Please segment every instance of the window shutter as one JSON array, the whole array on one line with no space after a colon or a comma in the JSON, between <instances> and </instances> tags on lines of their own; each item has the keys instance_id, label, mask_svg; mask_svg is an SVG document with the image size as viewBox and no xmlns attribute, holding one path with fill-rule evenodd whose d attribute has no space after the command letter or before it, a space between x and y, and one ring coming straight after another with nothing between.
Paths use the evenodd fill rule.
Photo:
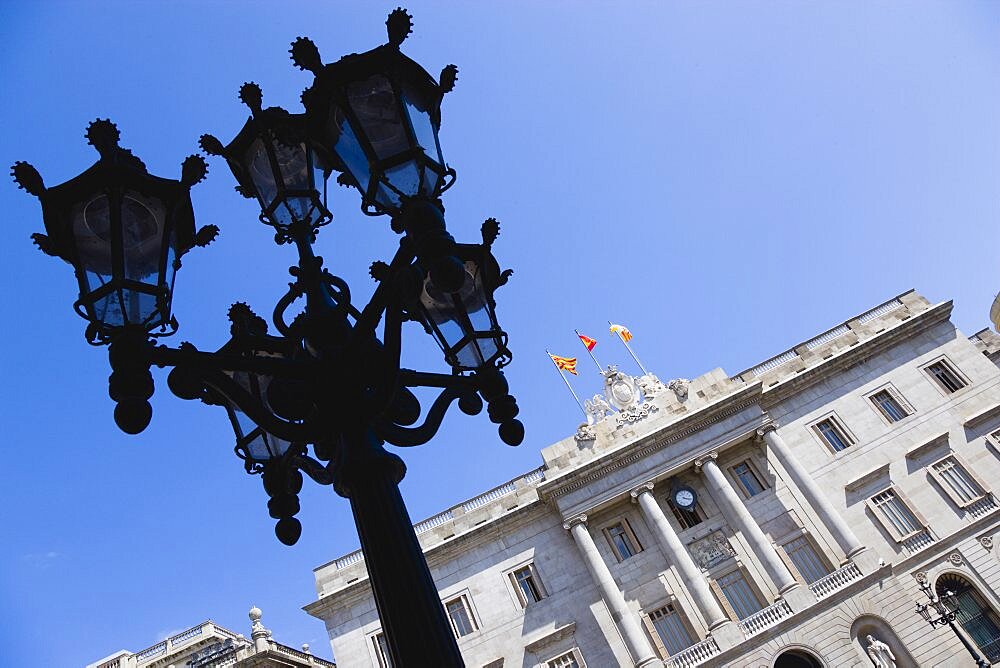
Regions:
<instances>
[{"instance_id":1,"label":"window shutter","mask_svg":"<svg viewBox=\"0 0 1000 668\"><path fill-rule=\"evenodd\" d=\"M739 622L739 618L721 588L715 580L711 578L708 578L709 585L718 602L721 606L728 617L735 622Z\"/></svg>"},{"instance_id":2,"label":"window shutter","mask_svg":"<svg viewBox=\"0 0 1000 668\"><path fill-rule=\"evenodd\" d=\"M787 553L784 546L779 546L776 544L772 544L775 550L795 580L802 584L808 584Z\"/></svg>"},{"instance_id":3,"label":"window shutter","mask_svg":"<svg viewBox=\"0 0 1000 668\"><path fill-rule=\"evenodd\" d=\"M969 465L967 461L962 456L957 453L952 454L956 461L980 487L984 491L984 495L988 496L991 495L991 491L990 487L976 472L975 468Z\"/></svg>"},{"instance_id":4,"label":"window shutter","mask_svg":"<svg viewBox=\"0 0 1000 668\"><path fill-rule=\"evenodd\" d=\"M525 598L524 594L517 580L515 572L511 572L507 574L516 596L522 608L526 608L528 603Z\"/></svg>"},{"instance_id":5,"label":"window shutter","mask_svg":"<svg viewBox=\"0 0 1000 668\"><path fill-rule=\"evenodd\" d=\"M549 595L540 577L534 563L533 562L528 565L534 581L535 585L541 598L545 598Z\"/></svg>"},{"instance_id":6,"label":"window shutter","mask_svg":"<svg viewBox=\"0 0 1000 668\"><path fill-rule=\"evenodd\" d=\"M642 615L642 621L661 659L666 659L670 657L658 633L655 628L649 615Z\"/></svg>"},{"instance_id":7,"label":"window shutter","mask_svg":"<svg viewBox=\"0 0 1000 668\"><path fill-rule=\"evenodd\" d=\"M884 514L872 500L872 498L868 498L865 502L870 512L888 534L895 542L899 542L903 536L900 533L886 518Z\"/></svg>"},{"instance_id":8,"label":"window shutter","mask_svg":"<svg viewBox=\"0 0 1000 668\"><path fill-rule=\"evenodd\" d=\"M899 404L908 415L912 415L916 412L912 405L898 392L894 386L890 385L885 388L890 394Z\"/></svg>"}]
</instances>

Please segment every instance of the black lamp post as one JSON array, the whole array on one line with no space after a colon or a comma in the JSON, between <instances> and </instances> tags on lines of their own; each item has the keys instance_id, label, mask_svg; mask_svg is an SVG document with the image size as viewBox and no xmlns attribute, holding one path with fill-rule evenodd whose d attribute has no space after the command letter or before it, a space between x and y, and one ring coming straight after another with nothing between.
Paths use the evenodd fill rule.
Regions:
<instances>
[{"instance_id":1,"label":"black lamp post","mask_svg":"<svg viewBox=\"0 0 1000 668\"><path fill-rule=\"evenodd\" d=\"M932 589L926 580L920 583L920 588L931 604L916 603L916 612L934 628L938 626L947 624L962 643L979 668L987 668L991 665L986 661L981 656L955 625L957 614L957 601L955 593L949 590L939 597ZM938 614L937 618L933 616L932 611Z\"/></svg>"},{"instance_id":2,"label":"black lamp post","mask_svg":"<svg viewBox=\"0 0 1000 668\"><path fill-rule=\"evenodd\" d=\"M47 235L33 235L41 250L71 262L81 283L77 311L88 320L87 339L95 345L108 344L116 423L129 434L141 432L151 419L152 365L173 367L167 382L175 395L225 407L236 434L236 450L248 473L261 474L277 538L291 546L301 534L298 497L304 473L350 500L379 614L395 666L462 666L461 656L398 488L406 465L382 445L415 446L431 440L452 401L471 416L485 405L504 442L516 446L524 438L517 407L501 370L512 358L495 310L494 292L509 279L490 252L500 227L492 218L482 225L482 244L457 244L446 229L440 195L453 181L455 172L445 165L438 141L441 96L453 86L456 69L449 65L438 83L397 48L410 30L410 17L400 8L388 18L389 44L324 67L310 41L300 37L291 48L295 62L317 74L315 83L303 96L307 114L291 114L277 107L263 109L259 86L245 83L239 95L253 113L240 133L227 145L206 134L200 142L204 151L225 157L243 195L258 199L262 221L274 227L277 243L294 243L299 256L287 294L278 301L272 319L279 334L270 335L265 321L240 302L229 311L232 339L217 352L205 354L186 342L177 349L155 344L152 337L173 333L178 326L170 311L174 276L183 252L213 240L218 229L206 225L196 235L188 189L206 175L206 164L197 156L185 161L180 182L149 176L139 160L117 145L118 130L106 120L93 123L87 133L102 159L84 174L56 188L46 189L38 173L26 163L16 163L11 173L19 185L41 199ZM371 276L379 284L369 302L360 310L352 303L349 285L327 271L312 249L318 227L332 220L326 204L326 181L332 170L342 171L339 181L359 188L366 213L392 215L392 228L403 235L392 261L372 263ZM417 320L440 344L451 374L417 372L400 367L402 323ZM439 387L440 392L417 426L422 410L410 387ZM304 296L305 309L289 323L285 311Z\"/></svg>"}]
</instances>

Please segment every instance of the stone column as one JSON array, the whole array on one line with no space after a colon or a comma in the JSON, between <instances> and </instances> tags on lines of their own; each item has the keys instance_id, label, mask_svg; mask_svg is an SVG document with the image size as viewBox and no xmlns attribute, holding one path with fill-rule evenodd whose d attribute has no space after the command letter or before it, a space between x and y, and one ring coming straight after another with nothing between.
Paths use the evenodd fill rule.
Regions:
<instances>
[{"instance_id":1,"label":"stone column","mask_svg":"<svg viewBox=\"0 0 1000 668\"><path fill-rule=\"evenodd\" d=\"M653 485L648 483L630 492L632 497L640 507L646 519L653 528L656 536L670 564L677 567L682 581L691 594L700 612L712 631L716 628L730 621L712 594L701 570L694 562L689 552L682 542L652 494Z\"/></svg>"},{"instance_id":2,"label":"stone column","mask_svg":"<svg viewBox=\"0 0 1000 668\"><path fill-rule=\"evenodd\" d=\"M571 534L594 580L598 587L616 625L620 631L627 649L637 667L647 668L662 668L663 664L658 658L635 616L628 606L606 563L600 554L595 543L586 526L587 517L582 515L568 521L564 526Z\"/></svg>"},{"instance_id":3,"label":"stone column","mask_svg":"<svg viewBox=\"0 0 1000 668\"><path fill-rule=\"evenodd\" d=\"M762 437L767 446L775 455L777 459L839 546L849 560L866 548L859 540L843 518L834 508L815 481L791 452L781 436L776 432L777 424L771 423L757 430L758 437Z\"/></svg>"},{"instance_id":4,"label":"stone column","mask_svg":"<svg viewBox=\"0 0 1000 668\"><path fill-rule=\"evenodd\" d=\"M799 585L777 553L775 548L765 535L744 505L716 462L717 453L710 453L696 461L695 467L701 470L708 486L728 523L741 532L748 542L753 552L763 566L767 574L782 595Z\"/></svg>"}]
</instances>

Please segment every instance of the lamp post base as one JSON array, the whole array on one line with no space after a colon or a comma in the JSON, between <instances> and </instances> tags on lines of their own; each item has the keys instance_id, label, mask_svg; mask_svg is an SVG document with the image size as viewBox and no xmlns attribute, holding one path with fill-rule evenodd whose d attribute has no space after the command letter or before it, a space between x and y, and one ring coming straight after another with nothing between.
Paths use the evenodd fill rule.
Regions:
<instances>
[{"instance_id":1,"label":"lamp post base","mask_svg":"<svg viewBox=\"0 0 1000 668\"><path fill-rule=\"evenodd\" d=\"M398 487L405 473L405 465L399 457L385 451L371 430L365 430L349 442L345 442L337 462L334 486L338 494L350 500L380 620L394 666L431 666L443 668L463 668L464 662Z\"/></svg>"}]
</instances>

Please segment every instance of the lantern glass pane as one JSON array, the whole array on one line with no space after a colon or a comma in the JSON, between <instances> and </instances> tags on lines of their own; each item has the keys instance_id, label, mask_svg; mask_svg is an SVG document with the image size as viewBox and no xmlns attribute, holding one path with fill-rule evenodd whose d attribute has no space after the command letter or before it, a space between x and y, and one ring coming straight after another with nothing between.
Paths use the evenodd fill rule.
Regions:
<instances>
[{"instance_id":1,"label":"lantern glass pane","mask_svg":"<svg viewBox=\"0 0 1000 668\"><path fill-rule=\"evenodd\" d=\"M130 324L145 324L153 320L153 316L157 313L157 300L156 295L135 290L123 289L121 292L121 299L125 306L126 313Z\"/></svg>"},{"instance_id":2,"label":"lantern glass pane","mask_svg":"<svg viewBox=\"0 0 1000 668\"><path fill-rule=\"evenodd\" d=\"M122 199L121 218L125 278L157 285L160 264L165 218L165 207L160 200L148 197L133 191L126 191Z\"/></svg>"},{"instance_id":3,"label":"lantern glass pane","mask_svg":"<svg viewBox=\"0 0 1000 668\"><path fill-rule=\"evenodd\" d=\"M286 189L295 190L312 190L312 185L306 148L303 143L295 143L287 145L277 139L274 143L275 154L284 184Z\"/></svg>"},{"instance_id":4,"label":"lantern glass pane","mask_svg":"<svg viewBox=\"0 0 1000 668\"><path fill-rule=\"evenodd\" d=\"M349 84L347 88L348 100L360 124L361 128L379 159L384 159L405 151L410 148L410 140L403 120L400 115L399 105L390 82L384 75L375 75L367 79Z\"/></svg>"},{"instance_id":5,"label":"lantern glass pane","mask_svg":"<svg viewBox=\"0 0 1000 668\"><path fill-rule=\"evenodd\" d=\"M421 100L421 96L417 95L412 88L406 87L403 93L404 103L414 131L416 140L428 158L440 164L443 162L438 150L436 132L433 126L430 113L430 106L426 100Z\"/></svg>"},{"instance_id":6,"label":"lantern glass pane","mask_svg":"<svg viewBox=\"0 0 1000 668\"><path fill-rule=\"evenodd\" d=\"M367 193L370 180L369 162L347 118L339 107L332 106L328 126L331 137L335 138L333 142L333 150L357 182L362 193Z\"/></svg>"},{"instance_id":7,"label":"lantern glass pane","mask_svg":"<svg viewBox=\"0 0 1000 668\"><path fill-rule=\"evenodd\" d=\"M125 325L125 319L121 305L120 296L117 291L112 291L107 295L97 300L93 303L94 315L97 321L113 327Z\"/></svg>"},{"instance_id":8,"label":"lantern glass pane","mask_svg":"<svg viewBox=\"0 0 1000 668\"><path fill-rule=\"evenodd\" d=\"M439 173L429 166L424 166L424 172L423 191L425 194L433 196L439 188L441 177Z\"/></svg>"},{"instance_id":9,"label":"lantern glass pane","mask_svg":"<svg viewBox=\"0 0 1000 668\"><path fill-rule=\"evenodd\" d=\"M92 289L109 282L112 275L110 218L110 205L107 195L100 194L74 205L71 215L71 222L80 269L86 273Z\"/></svg>"},{"instance_id":10,"label":"lantern glass pane","mask_svg":"<svg viewBox=\"0 0 1000 668\"><path fill-rule=\"evenodd\" d=\"M277 187L270 159L263 140L258 138L251 145L247 152L246 159L251 179L257 192L262 208L268 208L274 200L277 194Z\"/></svg>"},{"instance_id":11,"label":"lantern glass pane","mask_svg":"<svg viewBox=\"0 0 1000 668\"><path fill-rule=\"evenodd\" d=\"M411 160L386 170L385 177L388 182L405 196L411 197L418 194L431 194L426 192L422 192L420 186L420 175L416 162ZM398 201L398 195L393 193L396 197Z\"/></svg>"}]
</instances>

